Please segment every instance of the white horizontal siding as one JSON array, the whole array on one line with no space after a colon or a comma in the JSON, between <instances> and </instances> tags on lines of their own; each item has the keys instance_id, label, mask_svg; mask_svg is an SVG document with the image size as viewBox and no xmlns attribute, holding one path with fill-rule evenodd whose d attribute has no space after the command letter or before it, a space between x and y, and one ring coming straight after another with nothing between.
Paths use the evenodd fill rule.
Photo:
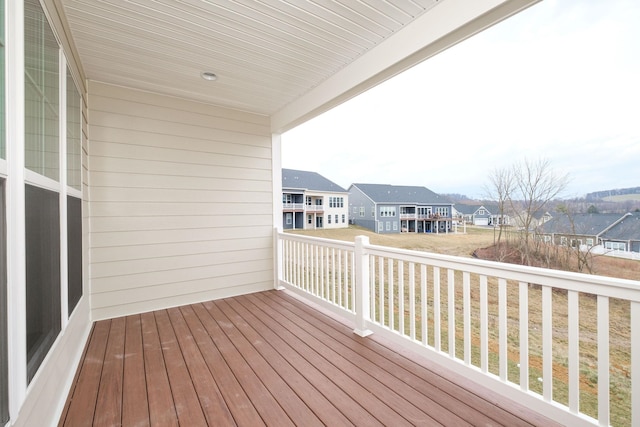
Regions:
<instances>
[{"instance_id":1,"label":"white horizontal siding","mask_svg":"<svg viewBox=\"0 0 640 427\"><path fill-rule=\"evenodd\" d=\"M272 225L271 138L268 119L264 117L139 91L89 82L89 183L91 266L91 305L94 320L265 289L272 286Z\"/></svg>"}]
</instances>

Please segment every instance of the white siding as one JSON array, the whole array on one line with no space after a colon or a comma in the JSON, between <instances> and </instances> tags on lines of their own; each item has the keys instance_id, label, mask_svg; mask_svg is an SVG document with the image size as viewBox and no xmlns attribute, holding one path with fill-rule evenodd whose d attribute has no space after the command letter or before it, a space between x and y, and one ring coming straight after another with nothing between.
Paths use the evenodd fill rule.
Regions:
<instances>
[{"instance_id":1,"label":"white siding","mask_svg":"<svg viewBox=\"0 0 640 427\"><path fill-rule=\"evenodd\" d=\"M91 302L93 318L100 319L265 289L273 287L271 137L268 118L174 98L91 82L89 86L89 200L91 212Z\"/></svg>"}]
</instances>

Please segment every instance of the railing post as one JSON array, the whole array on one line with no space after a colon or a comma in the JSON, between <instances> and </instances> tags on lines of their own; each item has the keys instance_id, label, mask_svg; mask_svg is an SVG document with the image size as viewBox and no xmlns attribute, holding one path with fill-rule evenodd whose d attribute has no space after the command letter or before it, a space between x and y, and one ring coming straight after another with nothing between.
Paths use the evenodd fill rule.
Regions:
<instances>
[{"instance_id":1,"label":"railing post","mask_svg":"<svg viewBox=\"0 0 640 427\"><path fill-rule=\"evenodd\" d=\"M354 291L355 295L355 303L356 327L354 332L362 337L372 334L371 330L367 329L367 324L370 319L370 298L369 255L365 247L370 244L368 236L357 236L355 240L355 256L354 265L356 282Z\"/></svg>"},{"instance_id":2,"label":"railing post","mask_svg":"<svg viewBox=\"0 0 640 427\"><path fill-rule=\"evenodd\" d=\"M275 227L274 230L273 247L274 269L274 289L278 290L282 290L285 288L280 284L283 277L283 258L284 254L283 247L283 241L280 237L280 231L278 227Z\"/></svg>"}]
</instances>

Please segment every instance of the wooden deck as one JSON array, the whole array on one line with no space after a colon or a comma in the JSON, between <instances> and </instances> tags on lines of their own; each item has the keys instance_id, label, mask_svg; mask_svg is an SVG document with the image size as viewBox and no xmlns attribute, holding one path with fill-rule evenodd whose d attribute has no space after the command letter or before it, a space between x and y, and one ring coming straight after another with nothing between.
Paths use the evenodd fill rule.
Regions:
<instances>
[{"instance_id":1,"label":"wooden deck","mask_svg":"<svg viewBox=\"0 0 640 427\"><path fill-rule=\"evenodd\" d=\"M517 426L554 424L540 415L502 399L492 392L410 354L394 351L377 336L361 338L353 333L351 327L326 315L282 291L260 293L97 322L94 326L60 421L59 426L223 426L352 425L369 426L436 425L461 426L468 425Z\"/></svg>"}]
</instances>

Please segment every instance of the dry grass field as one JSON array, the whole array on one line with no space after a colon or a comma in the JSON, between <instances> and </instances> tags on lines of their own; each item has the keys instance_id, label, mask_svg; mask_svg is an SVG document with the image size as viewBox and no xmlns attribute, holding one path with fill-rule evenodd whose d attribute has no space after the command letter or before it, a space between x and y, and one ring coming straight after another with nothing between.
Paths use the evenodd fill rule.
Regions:
<instances>
[{"instance_id":1,"label":"dry grass field","mask_svg":"<svg viewBox=\"0 0 640 427\"><path fill-rule=\"evenodd\" d=\"M493 229L467 226L466 233L436 234L377 234L365 229L353 226L346 229L327 230L291 231L293 233L353 242L358 235L367 235L372 244L466 257L470 257L476 249L489 247L495 242ZM617 426L630 426L630 313L628 301L611 300L610 305L611 330L610 334L611 424ZM597 418L597 362L596 299L592 295L580 294L581 411ZM554 400L567 405L568 367L566 357L568 343L567 312L567 294L560 292L553 292L554 329ZM529 294L530 387L541 393L542 383L538 380L542 375L541 338L542 312L540 287L530 287ZM510 326L508 331L509 351L509 378L516 383L519 374L517 286L509 286L508 299L512 305L508 314ZM603 275L636 280L640 279L640 262L600 256L593 260L595 273ZM490 322L497 322L497 284L489 281L489 312ZM472 318L477 319L479 315L479 287L472 284ZM462 319L462 286L456 285L456 302L457 322ZM498 344L497 335L491 334L489 346L491 354L497 354ZM456 338L456 353L462 349L462 325L457 329ZM442 311L446 317L446 284L442 284ZM497 373L497 358L492 356L490 362L490 371ZM479 338L475 339L473 360L478 361ZM476 324L472 329L479 331Z\"/></svg>"}]
</instances>

